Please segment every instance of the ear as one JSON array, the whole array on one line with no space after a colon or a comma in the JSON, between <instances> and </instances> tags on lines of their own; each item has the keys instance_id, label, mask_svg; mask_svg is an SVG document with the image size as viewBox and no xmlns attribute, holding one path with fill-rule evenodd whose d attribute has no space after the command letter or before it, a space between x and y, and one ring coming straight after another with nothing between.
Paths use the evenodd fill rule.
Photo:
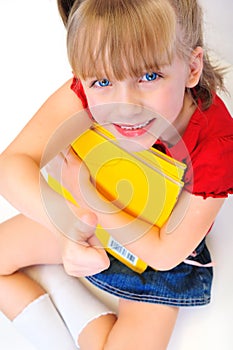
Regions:
<instances>
[{"instance_id":1,"label":"ear","mask_svg":"<svg viewBox=\"0 0 233 350\"><path fill-rule=\"evenodd\" d=\"M198 46L193 50L190 58L189 67L189 74L187 79L186 86L187 88L191 88L195 87L198 83L203 69L203 50L202 48Z\"/></svg>"}]
</instances>

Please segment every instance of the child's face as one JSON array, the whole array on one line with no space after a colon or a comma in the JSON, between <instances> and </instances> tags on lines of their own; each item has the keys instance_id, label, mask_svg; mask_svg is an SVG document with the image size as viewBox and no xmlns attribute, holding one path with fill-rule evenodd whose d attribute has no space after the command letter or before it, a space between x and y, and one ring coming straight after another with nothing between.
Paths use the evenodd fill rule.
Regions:
<instances>
[{"instance_id":1,"label":"child's face","mask_svg":"<svg viewBox=\"0 0 233 350\"><path fill-rule=\"evenodd\" d=\"M189 75L189 67L182 59L175 58L172 64L164 67L158 72L156 71L144 72L140 77L136 78L129 77L123 81L109 80L103 76L102 80L98 80L93 77L82 82L86 95L89 107L95 120L100 124L103 125L118 138L129 139L137 142L141 145L146 148L150 147L160 135L168 124L172 124L178 128L178 132L183 133L183 125L186 125L185 114L183 110L185 95L185 90ZM183 119L180 121L181 113Z\"/></svg>"}]
</instances>

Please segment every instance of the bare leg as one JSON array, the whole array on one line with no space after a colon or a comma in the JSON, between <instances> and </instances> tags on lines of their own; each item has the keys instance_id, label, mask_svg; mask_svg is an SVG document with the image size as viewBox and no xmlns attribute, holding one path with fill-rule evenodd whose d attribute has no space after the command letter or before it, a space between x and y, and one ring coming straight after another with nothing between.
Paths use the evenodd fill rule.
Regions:
<instances>
[{"instance_id":1,"label":"bare leg","mask_svg":"<svg viewBox=\"0 0 233 350\"><path fill-rule=\"evenodd\" d=\"M91 349L96 350L133 350L137 349L158 350L165 350L168 344L174 327L178 312L178 308L162 305L148 303L127 301L128 300L120 300L119 315L117 320L110 322L109 317L110 315L100 317L89 324L87 326L80 335L79 340L81 346L80 349L83 350ZM98 342L93 340L98 335ZM105 327L103 333L102 328L101 327Z\"/></svg>"},{"instance_id":2,"label":"bare leg","mask_svg":"<svg viewBox=\"0 0 233 350\"><path fill-rule=\"evenodd\" d=\"M115 315L111 314L101 316L90 322L84 329L81 333L78 338L78 343L80 347L81 350L103 350L108 337L117 319Z\"/></svg>"},{"instance_id":3,"label":"bare leg","mask_svg":"<svg viewBox=\"0 0 233 350\"><path fill-rule=\"evenodd\" d=\"M8 276L0 276L0 309L11 321L31 302L36 299L40 296L44 294L45 292L41 286L36 283L28 277L22 273L18 272Z\"/></svg>"},{"instance_id":4,"label":"bare leg","mask_svg":"<svg viewBox=\"0 0 233 350\"><path fill-rule=\"evenodd\" d=\"M18 215L0 224L0 274L10 274L16 271L20 268L37 264L56 264L62 262L60 249L58 239L49 231L39 224L22 215Z\"/></svg>"},{"instance_id":5,"label":"bare leg","mask_svg":"<svg viewBox=\"0 0 233 350\"><path fill-rule=\"evenodd\" d=\"M120 300L119 317L111 332L104 350L113 350L117 349L126 350L144 349L151 350L165 350L169 342L176 320L178 312L178 308L163 305L140 302L136 302L124 300Z\"/></svg>"},{"instance_id":6,"label":"bare leg","mask_svg":"<svg viewBox=\"0 0 233 350\"><path fill-rule=\"evenodd\" d=\"M61 256L58 242L55 236L38 224L22 215L19 215L9 220L0 224L0 310L11 319L15 318L17 314L21 312L29 303L41 295L45 293L42 287L21 272L17 272L20 268L36 264L53 264L61 263Z\"/></svg>"}]
</instances>

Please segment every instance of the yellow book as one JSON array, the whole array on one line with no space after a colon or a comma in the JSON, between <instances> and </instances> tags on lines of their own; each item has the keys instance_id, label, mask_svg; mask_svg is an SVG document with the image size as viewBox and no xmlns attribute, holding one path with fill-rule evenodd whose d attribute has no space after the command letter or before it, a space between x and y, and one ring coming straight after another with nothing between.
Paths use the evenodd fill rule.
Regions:
<instances>
[{"instance_id":1,"label":"yellow book","mask_svg":"<svg viewBox=\"0 0 233 350\"><path fill-rule=\"evenodd\" d=\"M131 153L119 146L114 136L105 129L97 125L91 129L89 129L77 138L72 144L74 150L85 163L89 170L93 181L101 194L110 201L116 201L124 211L136 217L139 217L148 222L159 227L163 225L170 215L183 186L182 178L186 168L185 164L178 161L153 148L137 152ZM135 271L142 273L147 267L146 263L141 260L109 235L102 227L98 226L96 230L96 235L108 252ZM68 199L77 204L72 196L53 179L49 176L49 184Z\"/></svg>"}]
</instances>

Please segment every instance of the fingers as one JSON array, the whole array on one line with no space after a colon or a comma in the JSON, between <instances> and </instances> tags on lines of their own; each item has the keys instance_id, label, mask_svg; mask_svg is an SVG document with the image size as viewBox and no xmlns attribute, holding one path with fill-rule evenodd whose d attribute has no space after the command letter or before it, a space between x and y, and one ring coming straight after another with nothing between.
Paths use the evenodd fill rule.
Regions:
<instances>
[{"instance_id":1,"label":"fingers","mask_svg":"<svg viewBox=\"0 0 233 350\"><path fill-rule=\"evenodd\" d=\"M63 151L63 155L65 155L65 158L70 161L73 162L71 161L76 161L80 160L81 162L81 160L77 154L72 147L70 147L66 149L64 153Z\"/></svg>"},{"instance_id":2,"label":"fingers","mask_svg":"<svg viewBox=\"0 0 233 350\"><path fill-rule=\"evenodd\" d=\"M66 163L66 159L64 154L61 152L54 158L45 166L45 169L47 173L58 181L60 182L61 180L62 169L64 164Z\"/></svg>"},{"instance_id":3,"label":"fingers","mask_svg":"<svg viewBox=\"0 0 233 350\"><path fill-rule=\"evenodd\" d=\"M70 275L78 277L93 275L102 271L109 267L109 259L105 251L98 240L95 236L95 231L97 223L97 218L95 214L85 209L75 207L76 222L71 229L76 232L66 235L61 238L62 252L62 257L65 270ZM72 238L76 237L76 239Z\"/></svg>"},{"instance_id":4,"label":"fingers","mask_svg":"<svg viewBox=\"0 0 233 350\"><path fill-rule=\"evenodd\" d=\"M96 248L92 246L88 245L88 246L71 241L67 239L63 246L63 253L62 255L64 268L68 274L74 276L78 277L89 276L101 272L109 267L109 259L104 249L102 248Z\"/></svg>"},{"instance_id":5,"label":"fingers","mask_svg":"<svg viewBox=\"0 0 233 350\"><path fill-rule=\"evenodd\" d=\"M59 175L59 180L61 179L62 167L63 169L64 165L68 165L68 161L70 163L75 160L73 159L76 157L77 159L77 155L74 152L70 146L61 151L51 160L46 164L45 169L50 175L57 179Z\"/></svg>"},{"instance_id":6,"label":"fingers","mask_svg":"<svg viewBox=\"0 0 233 350\"><path fill-rule=\"evenodd\" d=\"M98 223L98 219L95 213L81 207L78 207L74 206L75 216L76 214L77 220L76 224L75 226L77 230L83 233L86 233L87 235L87 239L94 235L96 227Z\"/></svg>"}]
</instances>

